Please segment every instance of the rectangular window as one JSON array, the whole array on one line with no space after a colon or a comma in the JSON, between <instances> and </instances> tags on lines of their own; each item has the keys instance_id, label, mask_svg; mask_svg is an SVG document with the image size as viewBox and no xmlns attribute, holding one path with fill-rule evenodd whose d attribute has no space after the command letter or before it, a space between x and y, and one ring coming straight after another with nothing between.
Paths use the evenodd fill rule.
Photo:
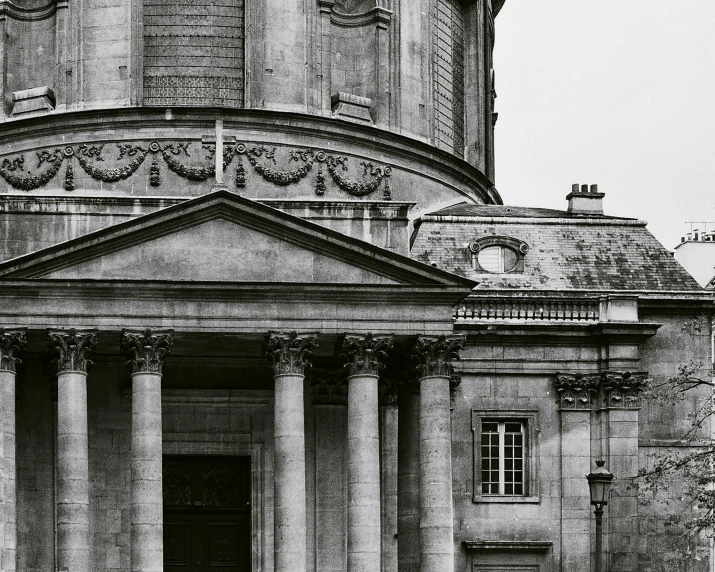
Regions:
<instances>
[{"instance_id":1,"label":"rectangular window","mask_svg":"<svg viewBox=\"0 0 715 572\"><path fill-rule=\"evenodd\" d=\"M472 426L474 437L474 502L539 502L538 492L537 423L537 411L528 411L473 410Z\"/></svg>"},{"instance_id":2,"label":"rectangular window","mask_svg":"<svg viewBox=\"0 0 715 572\"><path fill-rule=\"evenodd\" d=\"M524 430L523 423L519 421L483 421L481 437L482 459L482 494L515 495L524 495Z\"/></svg>"}]
</instances>

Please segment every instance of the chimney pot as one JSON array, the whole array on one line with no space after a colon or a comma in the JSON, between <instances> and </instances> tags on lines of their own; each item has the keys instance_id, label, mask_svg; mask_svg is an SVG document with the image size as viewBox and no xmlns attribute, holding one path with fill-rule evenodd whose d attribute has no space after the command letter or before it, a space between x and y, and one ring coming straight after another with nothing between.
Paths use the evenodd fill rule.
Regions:
<instances>
[{"instance_id":1,"label":"chimney pot","mask_svg":"<svg viewBox=\"0 0 715 572\"><path fill-rule=\"evenodd\" d=\"M573 184L571 193L566 198L568 202L568 213L583 215L603 215L603 200L604 194L598 192L598 186L595 184L590 185L590 193L588 184Z\"/></svg>"}]
</instances>

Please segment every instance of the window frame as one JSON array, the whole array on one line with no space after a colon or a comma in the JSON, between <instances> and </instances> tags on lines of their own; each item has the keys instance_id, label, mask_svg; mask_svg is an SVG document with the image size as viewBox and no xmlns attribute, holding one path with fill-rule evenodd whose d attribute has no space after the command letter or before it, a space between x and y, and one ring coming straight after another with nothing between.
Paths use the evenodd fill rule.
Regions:
<instances>
[{"instance_id":1,"label":"window frame","mask_svg":"<svg viewBox=\"0 0 715 572\"><path fill-rule=\"evenodd\" d=\"M503 274L523 274L525 270L525 258L529 251L529 246L526 242L512 237L506 236L493 235L474 239L467 244L471 259L472 269L477 272L496 275ZM481 251L490 247L498 247L512 251L516 258L516 263L511 269L496 272L483 268L479 262L478 258ZM499 255L503 256L503 252Z\"/></svg>"},{"instance_id":2,"label":"window frame","mask_svg":"<svg viewBox=\"0 0 715 572\"><path fill-rule=\"evenodd\" d=\"M473 456L473 503L540 503L539 484L539 450L538 436L540 431L538 421L538 411L517 409L512 410L496 409L472 409ZM524 437L523 474L524 495L491 494L486 494L482 492L481 446L482 422L521 422Z\"/></svg>"}]
</instances>

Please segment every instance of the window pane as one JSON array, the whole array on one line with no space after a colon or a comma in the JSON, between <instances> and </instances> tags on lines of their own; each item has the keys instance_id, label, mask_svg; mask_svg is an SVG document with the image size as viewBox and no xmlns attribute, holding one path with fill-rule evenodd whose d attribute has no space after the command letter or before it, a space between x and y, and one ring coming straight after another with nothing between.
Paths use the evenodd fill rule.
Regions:
<instances>
[{"instance_id":1,"label":"window pane","mask_svg":"<svg viewBox=\"0 0 715 572\"><path fill-rule=\"evenodd\" d=\"M515 433L520 434L522 431L522 423L518 422L506 422L505 425L505 431L509 433Z\"/></svg>"},{"instance_id":2,"label":"window pane","mask_svg":"<svg viewBox=\"0 0 715 572\"><path fill-rule=\"evenodd\" d=\"M504 272L508 272L514 269L517 265L519 260L516 252L510 248L502 247L502 254L503 258L502 265Z\"/></svg>"},{"instance_id":3,"label":"window pane","mask_svg":"<svg viewBox=\"0 0 715 572\"><path fill-rule=\"evenodd\" d=\"M498 423L496 422L482 422L482 433L497 433L498 431Z\"/></svg>"},{"instance_id":4,"label":"window pane","mask_svg":"<svg viewBox=\"0 0 715 572\"><path fill-rule=\"evenodd\" d=\"M504 271L503 267L502 246L490 246L480 250L477 256L477 259L481 268L489 272L499 273Z\"/></svg>"}]
</instances>

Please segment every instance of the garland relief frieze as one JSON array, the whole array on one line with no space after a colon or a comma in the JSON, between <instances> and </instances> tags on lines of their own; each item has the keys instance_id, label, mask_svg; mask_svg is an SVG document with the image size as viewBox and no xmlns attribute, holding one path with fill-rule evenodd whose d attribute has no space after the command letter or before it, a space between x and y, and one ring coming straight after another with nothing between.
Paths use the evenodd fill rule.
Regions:
<instances>
[{"instance_id":1,"label":"garland relief frieze","mask_svg":"<svg viewBox=\"0 0 715 572\"><path fill-rule=\"evenodd\" d=\"M215 144L202 146L198 153L191 142L152 142L90 144L84 143L36 151L28 152L5 157L0 160L0 176L14 189L30 191L43 187L55 178L64 166L63 188L70 192L77 188L75 176L77 166L92 180L109 183L128 179L136 174L145 162L149 162L148 175L149 186L158 187L162 185L162 168L168 168L171 172L188 181L205 181L215 176ZM318 196L325 196L332 188L353 197L371 196L378 192L380 200L391 200L390 179L393 167L364 160L352 166L348 157L315 149L296 148L278 151L276 147L269 148L263 145L252 145L239 142L223 145L223 172L235 165L234 185L237 190L245 188L254 175L272 184L285 187L296 184L312 175L314 192Z\"/></svg>"}]
</instances>

